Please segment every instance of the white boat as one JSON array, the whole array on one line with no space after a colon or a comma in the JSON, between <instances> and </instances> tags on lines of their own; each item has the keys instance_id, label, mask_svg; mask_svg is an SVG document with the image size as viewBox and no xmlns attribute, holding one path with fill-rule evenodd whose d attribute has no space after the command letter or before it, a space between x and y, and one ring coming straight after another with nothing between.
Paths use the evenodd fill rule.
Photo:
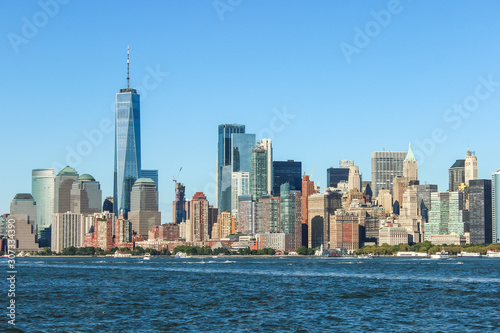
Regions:
<instances>
[{"instance_id":1,"label":"white boat","mask_svg":"<svg viewBox=\"0 0 500 333\"><path fill-rule=\"evenodd\" d=\"M187 254L183 252L178 252L175 254L175 258L186 258L187 256Z\"/></svg>"},{"instance_id":2,"label":"white boat","mask_svg":"<svg viewBox=\"0 0 500 333\"><path fill-rule=\"evenodd\" d=\"M117 251L116 251L114 255L115 258L120 257L130 257L133 255L130 253L123 252Z\"/></svg>"},{"instance_id":3,"label":"white boat","mask_svg":"<svg viewBox=\"0 0 500 333\"><path fill-rule=\"evenodd\" d=\"M398 258L399 257L428 257L428 254L424 252L406 251L401 251L397 253Z\"/></svg>"},{"instance_id":4,"label":"white boat","mask_svg":"<svg viewBox=\"0 0 500 333\"><path fill-rule=\"evenodd\" d=\"M481 253L475 252L470 252L462 251L458 254L456 255L459 257L481 257Z\"/></svg>"},{"instance_id":5,"label":"white boat","mask_svg":"<svg viewBox=\"0 0 500 333\"><path fill-rule=\"evenodd\" d=\"M145 253L143 259L144 260L150 260L151 258L151 257L150 253Z\"/></svg>"},{"instance_id":6,"label":"white boat","mask_svg":"<svg viewBox=\"0 0 500 333\"><path fill-rule=\"evenodd\" d=\"M435 254L431 255L431 259L441 259L439 260L449 259L449 254L443 248L442 251Z\"/></svg>"},{"instance_id":7,"label":"white boat","mask_svg":"<svg viewBox=\"0 0 500 333\"><path fill-rule=\"evenodd\" d=\"M500 252L491 250L488 250L486 256L486 257L491 258L500 258Z\"/></svg>"}]
</instances>

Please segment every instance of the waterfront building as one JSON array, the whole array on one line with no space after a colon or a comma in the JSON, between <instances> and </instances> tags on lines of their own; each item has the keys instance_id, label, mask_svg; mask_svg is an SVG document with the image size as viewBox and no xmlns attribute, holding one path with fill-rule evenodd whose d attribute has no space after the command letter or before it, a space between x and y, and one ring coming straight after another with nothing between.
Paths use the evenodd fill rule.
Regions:
<instances>
[{"instance_id":1,"label":"waterfront building","mask_svg":"<svg viewBox=\"0 0 500 333\"><path fill-rule=\"evenodd\" d=\"M314 248L322 245L327 248L328 248L330 233L330 216L335 214L335 211L342 208L342 195L337 192L329 191L328 189L323 193L317 193L309 196L308 209L308 248Z\"/></svg>"},{"instance_id":2,"label":"waterfront building","mask_svg":"<svg viewBox=\"0 0 500 333\"><path fill-rule=\"evenodd\" d=\"M10 205L10 214L6 220L15 220L14 228L15 226L15 249L18 251L39 251L39 244L38 240L36 218L37 220L37 206L32 195L29 193L17 193L15 196Z\"/></svg>"},{"instance_id":3,"label":"waterfront building","mask_svg":"<svg viewBox=\"0 0 500 333\"><path fill-rule=\"evenodd\" d=\"M227 236L236 234L236 225L234 216L232 216L230 212L224 212L219 215L217 220L218 228L220 228L220 231L218 232L219 238L226 238Z\"/></svg>"},{"instance_id":4,"label":"waterfront building","mask_svg":"<svg viewBox=\"0 0 500 333\"><path fill-rule=\"evenodd\" d=\"M34 225L36 230L37 210L37 204L33 197L30 193L19 193L15 195L15 196L10 205L10 215L19 215L23 214L27 215L29 222Z\"/></svg>"},{"instance_id":5,"label":"waterfront building","mask_svg":"<svg viewBox=\"0 0 500 333\"><path fill-rule=\"evenodd\" d=\"M379 228L379 241L380 245L387 244L392 246L402 244L408 244L408 234L406 228L400 226L396 224L394 225L390 225Z\"/></svg>"},{"instance_id":6,"label":"waterfront building","mask_svg":"<svg viewBox=\"0 0 500 333\"><path fill-rule=\"evenodd\" d=\"M114 233L115 239L115 245L121 248L123 246L119 246L122 244L131 242L132 238L132 223L121 214L115 221Z\"/></svg>"},{"instance_id":7,"label":"waterfront building","mask_svg":"<svg viewBox=\"0 0 500 333\"><path fill-rule=\"evenodd\" d=\"M259 233L255 235L259 249L270 248L277 250L288 251L294 250L296 249L293 245L292 235L283 233Z\"/></svg>"},{"instance_id":8,"label":"waterfront building","mask_svg":"<svg viewBox=\"0 0 500 333\"><path fill-rule=\"evenodd\" d=\"M261 139L261 141L257 143L257 146L259 146L266 151L267 163L267 195L272 195L273 185L273 151L271 139Z\"/></svg>"},{"instance_id":9,"label":"waterfront building","mask_svg":"<svg viewBox=\"0 0 500 333\"><path fill-rule=\"evenodd\" d=\"M408 235L408 241L410 244L423 242L424 230L424 223L422 218L419 213L419 207L418 202L417 189L415 185L412 185L407 188L403 195L402 206L400 210L399 218L399 222L400 226L406 228Z\"/></svg>"},{"instance_id":10,"label":"waterfront building","mask_svg":"<svg viewBox=\"0 0 500 333\"><path fill-rule=\"evenodd\" d=\"M252 200L252 196L240 196L238 199L238 209L237 232L244 234L254 234L256 231L255 223L256 217L257 203Z\"/></svg>"},{"instance_id":11,"label":"waterfront building","mask_svg":"<svg viewBox=\"0 0 500 333\"><path fill-rule=\"evenodd\" d=\"M459 235L458 233L449 233L451 234L440 235L436 234L430 236L426 239L434 245L461 245L468 244L467 239L467 237L468 232L463 235Z\"/></svg>"},{"instance_id":12,"label":"waterfront building","mask_svg":"<svg viewBox=\"0 0 500 333\"><path fill-rule=\"evenodd\" d=\"M492 239L493 243L500 243L500 169L498 169L497 172L492 173L492 204L493 208L492 219Z\"/></svg>"},{"instance_id":13,"label":"waterfront building","mask_svg":"<svg viewBox=\"0 0 500 333\"><path fill-rule=\"evenodd\" d=\"M465 184L469 186L469 181L472 180L478 179L478 161L476 155L475 157L475 152L471 152L468 148L466 155L464 165L464 176Z\"/></svg>"},{"instance_id":14,"label":"waterfront building","mask_svg":"<svg viewBox=\"0 0 500 333\"><path fill-rule=\"evenodd\" d=\"M300 208L301 210L301 193L298 191L291 191L289 183L285 183L280 186L280 232L283 233L292 235L292 241L294 249L295 249L301 246L301 235L302 233Z\"/></svg>"},{"instance_id":15,"label":"waterfront building","mask_svg":"<svg viewBox=\"0 0 500 333\"><path fill-rule=\"evenodd\" d=\"M231 175L233 170L232 161L232 151L233 147L232 142L232 133L245 133L245 126L236 124L221 124L218 128L218 150L217 155L216 178L216 206L220 212L229 211L231 210Z\"/></svg>"},{"instance_id":16,"label":"waterfront building","mask_svg":"<svg viewBox=\"0 0 500 333\"><path fill-rule=\"evenodd\" d=\"M130 198L130 209L128 218L132 224L133 230L144 237L148 237L148 231L152 229L156 225L161 225L161 214L158 210L158 193L154 181L149 178L138 178L132 188ZM125 218L124 210L120 212Z\"/></svg>"},{"instance_id":17,"label":"waterfront building","mask_svg":"<svg viewBox=\"0 0 500 333\"><path fill-rule=\"evenodd\" d=\"M36 222L39 232L42 227L43 228L50 226L52 222L54 210L55 178L54 169L33 169L32 174L31 193L37 205L37 217Z\"/></svg>"},{"instance_id":18,"label":"waterfront building","mask_svg":"<svg viewBox=\"0 0 500 333\"><path fill-rule=\"evenodd\" d=\"M469 188L468 192L469 196L469 213L470 235L470 243L473 244L492 243L492 181L483 179L469 179Z\"/></svg>"},{"instance_id":19,"label":"waterfront building","mask_svg":"<svg viewBox=\"0 0 500 333\"><path fill-rule=\"evenodd\" d=\"M302 163L298 161L290 160L285 161L273 161L273 190L272 192L274 196L278 196L280 193L280 188L282 184L289 183L290 187L290 190L298 191L302 191Z\"/></svg>"},{"instance_id":20,"label":"waterfront building","mask_svg":"<svg viewBox=\"0 0 500 333\"><path fill-rule=\"evenodd\" d=\"M86 233L85 226L85 220L84 215L70 212L64 213L55 213L52 226L51 245L51 250L57 253L59 253L65 248L72 246L77 247L75 248L83 247Z\"/></svg>"},{"instance_id":21,"label":"waterfront building","mask_svg":"<svg viewBox=\"0 0 500 333\"><path fill-rule=\"evenodd\" d=\"M92 214L96 212L101 212L101 208L102 192L100 188L100 184L89 174L84 174L78 177L77 181L73 182L72 187L70 191L70 211L80 214Z\"/></svg>"},{"instance_id":22,"label":"waterfront building","mask_svg":"<svg viewBox=\"0 0 500 333\"><path fill-rule=\"evenodd\" d=\"M75 169L74 169L66 165L57 175L55 179L54 207L54 213L63 213L71 211L71 191L73 183L77 181L79 176Z\"/></svg>"},{"instance_id":23,"label":"waterfront building","mask_svg":"<svg viewBox=\"0 0 500 333\"><path fill-rule=\"evenodd\" d=\"M190 202L191 209L190 218L186 222L186 242L200 242L204 241L209 240L208 225L208 213L209 203L205 196L202 192L198 192L197 191Z\"/></svg>"},{"instance_id":24,"label":"waterfront building","mask_svg":"<svg viewBox=\"0 0 500 333\"><path fill-rule=\"evenodd\" d=\"M398 152L380 151L371 153L371 173L373 195L377 197L381 189L388 189L392 194L392 183L394 178L398 176L403 176L403 168L404 160L408 154L407 152Z\"/></svg>"},{"instance_id":25,"label":"waterfront building","mask_svg":"<svg viewBox=\"0 0 500 333\"><path fill-rule=\"evenodd\" d=\"M329 247L330 249L341 248L346 248L351 253L360 247L359 237L360 239L359 228L360 230L359 218L356 214L350 213L345 213L338 209L334 214L330 216L330 236Z\"/></svg>"},{"instance_id":26,"label":"waterfront building","mask_svg":"<svg viewBox=\"0 0 500 333\"><path fill-rule=\"evenodd\" d=\"M131 209L131 192L136 180L141 177L141 146L140 123L140 96L137 91L129 86L129 53L127 49L127 87L122 89L116 95L115 141L114 164L114 212L117 216L122 210L125 218Z\"/></svg>"},{"instance_id":27,"label":"waterfront building","mask_svg":"<svg viewBox=\"0 0 500 333\"><path fill-rule=\"evenodd\" d=\"M433 192L431 195L431 209L429 212L429 221L425 226L425 238L427 241L431 235L445 235L453 233L457 233L459 235L464 235L464 233L469 231L469 212L464 209L463 193L459 192Z\"/></svg>"},{"instance_id":28,"label":"waterfront building","mask_svg":"<svg viewBox=\"0 0 500 333\"><path fill-rule=\"evenodd\" d=\"M106 251L110 250L115 246L115 242L113 240L113 218L108 218L105 216L92 216L93 224L89 232L85 235L84 246L89 247L100 248Z\"/></svg>"},{"instance_id":29,"label":"waterfront building","mask_svg":"<svg viewBox=\"0 0 500 333\"><path fill-rule=\"evenodd\" d=\"M451 192L457 192L461 184L465 183L465 160L463 159L457 159L455 163L449 168L449 191Z\"/></svg>"}]
</instances>

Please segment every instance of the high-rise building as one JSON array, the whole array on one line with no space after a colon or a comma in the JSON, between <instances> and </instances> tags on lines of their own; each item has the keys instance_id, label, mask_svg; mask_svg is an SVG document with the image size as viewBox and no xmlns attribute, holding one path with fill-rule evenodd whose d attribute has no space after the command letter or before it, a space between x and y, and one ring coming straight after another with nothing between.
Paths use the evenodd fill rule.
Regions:
<instances>
[{"instance_id":1,"label":"high-rise building","mask_svg":"<svg viewBox=\"0 0 500 333\"><path fill-rule=\"evenodd\" d=\"M252 200L252 196L246 195L248 196L240 196L238 199L238 209L237 232L247 235L250 234L254 234L256 231L255 223L256 217L256 207L257 203Z\"/></svg>"},{"instance_id":2,"label":"high-rise building","mask_svg":"<svg viewBox=\"0 0 500 333\"><path fill-rule=\"evenodd\" d=\"M180 224L178 223L186 222L187 216L186 207L185 190L185 186L181 183L176 183L175 194L175 199L173 202L173 223Z\"/></svg>"},{"instance_id":3,"label":"high-rise building","mask_svg":"<svg viewBox=\"0 0 500 333\"><path fill-rule=\"evenodd\" d=\"M256 209L256 229L255 233L278 233L280 229L280 197L273 197L267 196L257 201Z\"/></svg>"},{"instance_id":4,"label":"high-rise building","mask_svg":"<svg viewBox=\"0 0 500 333\"><path fill-rule=\"evenodd\" d=\"M135 89L129 88L129 53L127 50L127 88L121 89L116 95L116 111L115 134L114 173L114 212L117 217L122 210L125 218L128 214L131 209L130 197L133 185L141 176L141 151L140 128L140 96Z\"/></svg>"},{"instance_id":5,"label":"high-rise building","mask_svg":"<svg viewBox=\"0 0 500 333\"><path fill-rule=\"evenodd\" d=\"M238 198L241 196L246 196L250 194L250 185L249 172L238 171L232 173L232 179L231 190L232 194L231 199L231 215L238 221Z\"/></svg>"},{"instance_id":6,"label":"high-rise building","mask_svg":"<svg viewBox=\"0 0 500 333\"><path fill-rule=\"evenodd\" d=\"M280 188L282 184L289 183L290 187L290 190L301 191L302 189L302 163L298 161L290 160L285 161L273 161L273 190L272 192L274 196L278 196L280 192Z\"/></svg>"},{"instance_id":7,"label":"high-rise building","mask_svg":"<svg viewBox=\"0 0 500 333\"><path fill-rule=\"evenodd\" d=\"M216 206L219 210L219 212L230 211L231 207L231 175L234 167L231 165L232 159L232 151L233 147L232 142L232 133L245 133L245 125L231 124L221 124L218 128L218 150L217 155L216 178Z\"/></svg>"},{"instance_id":8,"label":"high-rise building","mask_svg":"<svg viewBox=\"0 0 500 333\"><path fill-rule=\"evenodd\" d=\"M408 152L404 160L403 165L403 177L407 178L409 182L410 181L414 181L418 180L418 167L416 159L412 151L411 147L411 143L410 142Z\"/></svg>"},{"instance_id":9,"label":"high-rise building","mask_svg":"<svg viewBox=\"0 0 500 333\"><path fill-rule=\"evenodd\" d=\"M304 175L302 179L302 196L301 200L302 206L301 210L302 218L302 224L307 225L309 224L308 207L308 200L309 196L316 192L314 186L314 182L310 180L310 176Z\"/></svg>"},{"instance_id":10,"label":"high-rise building","mask_svg":"<svg viewBox=\"0 0 500 333\"><path fill-rule=\"evenodd\" d=\"M186 242L200 242L204 241L209 240L209 230L208 226L209 212L209 203L205 195L201 192L194 193L195 194L190 202L191 208L190 216L186 223Z\"/></svg>"},{"instance_id":11,"label":"high-rise building","mask_svg":"<svg viewBox=\"0 0 500 333\"><path fill-rule=\"evenodd\" d=\"M51 246L51 250L58 253L62 251L63 249L71 246L78 247L84 246L85 235L87 231L85 229L85 222L84 215L70 212L64 213L55 213L52 227Z\"/></svg>"},{"instance_id":12,"label":"high-rise building","mask_svg":"<svg viewBox=\"0 0 500 333\"><path fill-rule=\"evenodd\" d=\"M102 192L100 188L100 184L89 174L84 174L78 177L77 181L73 182L70 194L70 211L75 213L84 214L92 214L96 212L101 212L101 208Z\"/></svg>"},{"instance_id":13,"label":"high-rise building","mask_svg":"<svg viewBox=\"0 0 500 333\"><path fill-rule=\"evenodd\" d=\"M146 169L147 170L142 169L140 174L142 178L148 178L152 179L155 183L157 189L159 192L159 174L158 170L154 170Z\"/></svg>"},{"instance_id":14,"label":"high-rise building","mask_svg":"<svg viewBox=\"0 0 500 333\"><path fill-rule=\"evenodd\" d=\"M328 246L330 235L330 216L335 214L335 211L342 208L342 194L328 190L323 193L313 194L309 196L308 209L308 248L314 248L322 245L327 248Z\"/></svg>"},{"instance_id":15,"label":"high-rise building","mask_svg":"<svg viewBox=\"0 0 500 333\"><path fill-rule=\"evenodd\" d=\"M57 175L55 179L54 205L54 213L65 213L71 211L71 190L74 182L77 181L79 176L75 169L74 169L66 165Z\"/></svg>"},{"instance_id":16,"label":"high-rise building","mask_svg":"<svg viewBox=\"0 0 500 333\"><path fill-rule=\"evenodd\" d=\"M466 155L464 165L464 174L465 184L468 185L470 180L478 179L478 161L476 155L475 157L475 152L471 152L468 148Z\"/></svg>"},{"instance_id":17,"label":"high-rise building","mask_svg":"<svg viewBox=\"0 0 500 333\"><path fill-rule=\"evenodd\" d=\"M348 187L349 191L356 189L361 192L361 177L359 173L359 167L357 166L350 166L349 169L348 183Z\"/></svg>"},{"instance_id":18,"label":"high-rise building","mask_svg":"<svg viewBox=\"0 0 500 333\"><path fill-rule=\"evenodd\" d=\"M431 195L431 209L429 212L429 221L425 226L425 240L434 235L448 235L452 233L455 233L461 236L469 231L469 212L464 209L463 193L459 192L433 192Z\"/></svg>"},{"instance_id":19,"label":"high-rise building","mask_svg":"<svg viewBox=\"0 0 500 333\"><path fill-rule=\"evenodd\" d=\"M371 153L372 190L374 196L378 196L379 191L382 189L388 189L392 193L392 183L394 178L398 176L403 176L403 166L404 160L408 153L406 152L396 152L380 151Z\"/></svg>"},{"instance_id":20,"label":"high-rise building","mask_svg":"<svg viewBox=\"0 0 500 333\"><path fill-rule=\"evenodd\" d=\"M497 172L492 173L492 204L493 208L492 219L492 243L500 243L500 169L498 169Z\"/></svg>"},{"instance_id":21,"label":"high-rise building","mask_svg":"<svg viewBox=\"0 0 500 333\"><path fill-rule=\"evenodd\" d=\"M449 190L450 192L454 192L458 191L459 188L462 183L465 183L465 160L463 159L457 159L455 163L450 167L449 172Z\"/></svg>"},{"instance_id":22,"label":"high-rise building","mask_svg":"<svg viewBox=\"0 0 500 333\"><path fill-rule=\"evenodd\" d=\"M301 192L290 190L290 183L285 183L280 186L280 228L279 232L292 235L292 248L296 249L301 246L301 236L302 232L301 223L301 213L300 215L301 204L300 200L301 196Z\"/></svg>"},{"instance_id":23,"label":"high-rise building","mask_svg":"<svg viewBox=\"0 0 500 333\"><path fill-rule=\"evenodd\" d=\"M114 212L113 205L113 197L111 196L107 196L103 203L102 210L103 211Z\"/></svg>"},{"instance_id":24,"label":"high-rise building","mask_svg":"<svg viewBox=\"0 0 500 333\"><path fill-rule=\"evenodd\" d=\"M349 176L349 167L345 168L341 167L342 168L335 168L331 167L327 169L327 180L326 187L337 187L337 184L341 182L348 182Z\"/></svg>"},{"instance_id":25,"label":"high-rise building","mask_svg":"<svg viewBox=\"0 0 500 333\"><path fill-rule=\"evenodd\" d=\"M251 148L255 146L256 140L255 134L237 133L231 133L231 146L232 144L231 153L231 158L232 172L250 172Z\"/></svg>"},{"instance_id":26,"label":"high-rise building","mask_svg":"<svg viewBox=\"0 0 500 333\"><path fill-rule=\"evenodd\" d=\"M418 201L417 190L416 185L412 185L407 188L403 195L403 198L401 203L402 205L399 216L399 222L402 227L406 228L408 235L408 239L410 243L418 243L423 242L424 229L423 220L419 212L419 206Z\"/></svg>"},{"instance_id":27,"label":"high-rise building","mask_svg":"<svg viewBox=\"0 0 500 333\"><path fill-rule=\"evenodd\" d=\"M10 205L10 213L8 220L12 219L15 220L15 249L19 251L36 251L39 249L39 245L37 233L37 226L36 222L37 216L37 206L32 195L29 193L17 193L15 196Z\"/></svg>"},{"instance_id":28,"label":"high-rise building","mask_svg":"<svg viewBox=\"0 0 500 333\"><path fill-rule=\"evenodd\" d=\"M470 243L473 244L492 243L492 181L483 179L469 179L469 189L468 193L469 197L469 213L470 235Z\"/></svg>"},{"instance_id":29,"label":"high-rise building","mask_svg":"<svg viewBox=\"0 0 500 333\"><path fill-rule=\"evenodd\" d=\"M338 210L336 213L330 216L330 248L346 248L350 253L360 248L359 234L360 225L359 222L359 216L351 213L344 213Z\"/></svg>"},{"instance_id":30,"label":"high-rise building","mask_svg":"<svg viewBox=\"0 0 500 333\"><path fill-rule=\"evenodd\" d=\"M232 216L230 212L222 212L218 217L217 223L220 229L221 230L217 233L219 234L219 238L225 238L231 234L235 234L236 230L236 225L234 216Z\"/></svg>"},{"instance_id":31,"label":"high-rise building","mask_svg":"<svg viewBox=\"0 0 500 333\"><path fill-rule=\"evenodd\" d=\"M252 147L251 152L250 184L250 193L254 199L258 199L265 195L267 195L269 191L268 186L268 151L262 147L256 146L258 147Z\"/></svg>"},{"instance_id":32,"label":"high-rise building","mask_svg":"<svg viewBox=\"0 0 500 333\"><path fill-rule=\"evenodd\" d=\"M132 188L130 199L130 210L128 218L132 224L132 228L139 235L146 237L148 236L148 232L155 226L161 224L161 214L158 210L158 193L154 181L149 178L138 178Z\"/></svg>"},{"instance_id":33,"label":"high-rise building","mask_svg":"<svg viewBox=\"0 0 500 333\"><path fill-rule=\"evenodd\" d=\"M261 139L260 143L257 145L266 150L267 154L267 194L270 195L272 194L273 184L273 151L271 139Z\"/></svg>"},{"instance_id":34,"label":"high-rise building","mask_svg":"<svg viewBox=\"0 0 500 333\"><path fill-rule=\"evenodd\" d=\"M419 212L423 219L428 223L428 213L431 208L431 192L438 192L438 185L430 184L425 184L421 185L415 185L417 190L417 198L419 206Z\"/></svg>"},{"instance_id":35,"label":"high-rise building","mask_svg":"<svg viewBox=\"0 0 500 333\"><path fill-rule=\"evenodd\" d=\"M47 227L52 224L54 210L55 178L54 169L32 169L32 180L31 193L37 205L37 217L36 221L38 228Z\"/></svg>"},{"instance_id":36,"label":"high-rise building","mask_svg":"<svg viewBox=\"0 0 500 333\"><path fill-rule=\"evenodd\" d=\"M339 163L339 168L347 168L347 170L350 166L354 166L354 161L352 160L340 160Z\"/></svg>"}]
</instances>

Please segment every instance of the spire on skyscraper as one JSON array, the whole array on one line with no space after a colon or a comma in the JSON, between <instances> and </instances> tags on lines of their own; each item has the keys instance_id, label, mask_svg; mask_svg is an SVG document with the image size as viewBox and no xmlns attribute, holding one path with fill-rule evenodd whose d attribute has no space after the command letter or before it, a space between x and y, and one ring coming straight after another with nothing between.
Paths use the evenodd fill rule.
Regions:
<instances>
[{"instance_id":1,"label":"spire on skyscraper","mask_svg":"<svg viewBox=\"0 0 500 333\"><path fill-rule=\"evenodd\" d=\"M127 46L127 89L129 89L129 78L130 80L129 73L129 46Z\"/></svg>"},{"instance_id":2,"label":"spire on skyscraper","mask_svg":"<svg viewBox=\"0 0 500 333\"><path fill-rule=\"evenodd\" d=\"M412 161L416 161L416 159L412 151L411 146L411 141L409 144L409 149L407 154L405 160Z\"/></svg>"}]
</instances>

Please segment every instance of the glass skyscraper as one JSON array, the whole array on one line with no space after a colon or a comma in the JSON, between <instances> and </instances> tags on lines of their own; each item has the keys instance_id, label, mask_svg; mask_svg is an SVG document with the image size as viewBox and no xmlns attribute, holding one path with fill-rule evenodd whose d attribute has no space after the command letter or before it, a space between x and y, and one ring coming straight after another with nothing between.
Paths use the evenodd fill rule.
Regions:
<instances>
[{"instance_id":1,"label":"glass skyscraper","mask_svg":"<svg viewBox=\"0 0 500 333\"><path fill-rule=\"evenodd\" d=\"M231 135L232 153L231 158L232 172L250 172L251 149L256 143L256 134L251 134L235 133Z\"/></svg>"},{"instance_id":2,"label":"glass skyscraper","mask_svg":"<svg viewBox=\"0 0 500 333\"><path fill-rule=\"evenodd\" d=\"M31 193L37 204L37 214L36 223L39 230L43 227L47 227L51 225L54 211L55 175L55 171L52 167L51 169L32 169L32 180Z\"/></svg>"},{"instance_id":3,"label":"glass skyscraper","mask_svg":"<svg viewBox=\"0 0 500 333\"><path fill-rule=\"evenodd\" d=\"M245 125L231 124L220 124L218 130L218 151L217 158L216 181L216 205L220 213L231 210L231 186L233 166L232 165L232 151L233 147L232 142L232 133L245 133Z\"/></svg>"},{"instance_id":4,"label":"glass skyscraper","mask_svg":"<svg viewBox=\"0 0 500 333\"><path fill-rule=\"evenodd\" d=\"M125 217L130 210L130 196L132 188L136 180L140 178L141 163L140 124L140 96L135 89L129 88L128 66L129 61L127 56L127 88L121 89L116 95L116 111L115 134L114 178L114 212L117 217L122 209Z\"/></svg>"},{"instance_id":5,"label":"glass skyscraper","mask_svg":"<svg viewBox=\"0 0 500 333\"><path fill-rule=\"evenodd\" d=\"M273 190L272 192L274 196L279 196L281 192L281 186L286 183L289 183L290 190L301 191L302 189L302 166L301 162L292 160L286 161L273 161Z\"/></svg>"},{"instance_id":6,"label":"glass skyscraper","mask_svg":"<svg viewBox=\"0 0 500 333\"><path fill-rule=\"evenodd\" d=\"M500 169L492 174L492 202L493 206L492 223L492 239L493 243L500 243Z\"/></svg>"}]
</instances>

